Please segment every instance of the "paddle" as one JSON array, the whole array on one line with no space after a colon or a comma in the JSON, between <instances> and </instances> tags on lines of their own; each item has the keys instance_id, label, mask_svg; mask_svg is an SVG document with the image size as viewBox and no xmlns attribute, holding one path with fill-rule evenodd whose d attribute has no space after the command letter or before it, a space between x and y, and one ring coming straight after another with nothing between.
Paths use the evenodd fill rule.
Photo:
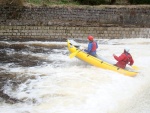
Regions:
<instances>
[{"instance_id":1,"label":"paddle","mask_svg":"<svg viewBox=\"0 0 150 113\"><path fill-rule=\"evenodd\" d=\"M138 67L133 65L134 66L130 66L135 70L138 70L139 68Z\"/></svg>"},{"instance_id":2,"label":"paddle","mask_svg":"<svg viewBox=\"0 0 150 113\"><path fill-rule=\"evenodd\" d=\"M72 58L76 56L79 51L78 49L77 51L70 54L69 57Z\"/></svg>"}]
</instances>

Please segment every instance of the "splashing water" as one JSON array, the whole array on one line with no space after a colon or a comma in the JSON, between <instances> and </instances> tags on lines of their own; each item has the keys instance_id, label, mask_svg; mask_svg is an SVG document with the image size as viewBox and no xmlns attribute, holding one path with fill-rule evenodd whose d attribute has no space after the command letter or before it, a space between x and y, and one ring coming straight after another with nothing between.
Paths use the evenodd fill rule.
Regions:
<instances>
[{"instance_id":1,"label":"splashing water","mask_svg":"<svg viewBox=\"0 0 150 113\"><path fill-rule=\"evenodd\" d=\"M112 54L120 55L123 51L124 47L128 46L133 57L135 61L135 65L139 67L140 73L135 77L129 77L112 71L99 68L89 65L75 58L71 59L69 57L69 53L66 46L66 42L22 42L22 48L18 50L18 49L8 46L0 50L5 57L0 65L1 73L9 75L9 79L7 79L2 88L4 93L12 98L20 101L12 104L8 102L4 99L0 97L0 109L2 113L149 113L150 111L150 81L150 75L149 77L150 69L149 67L150 63L150 39L144 39L140 38L136 39L123 39L101 40L99 42L98 54L104 56L109 59L114 60ZM11 45L15 43L3 41L2 43ZM81 41L80 44L86 47L87 45Z\"/></svg>"}]
</instances>

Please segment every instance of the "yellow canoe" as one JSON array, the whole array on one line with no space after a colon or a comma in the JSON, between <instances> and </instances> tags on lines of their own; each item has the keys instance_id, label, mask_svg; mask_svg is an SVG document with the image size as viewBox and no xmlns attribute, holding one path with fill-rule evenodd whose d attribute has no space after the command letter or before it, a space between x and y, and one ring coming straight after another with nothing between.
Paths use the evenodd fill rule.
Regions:
<instances>
[{"instance_id":1,"label":"yellow canoe","mask_svg":"<svg viewBox=\"0 0 150 113\"><path fill-rule=\"evenodd\" d=\"M122 74L129 76L133 76L132 77L138 74L138 72L136 72L136 71L132 69L128 70L117 67L112 64L109 63L104 61L101 59L95 57L91 55L90 55L83 51L78 48L79 47L76 43L75 44L73 40L67 40L67 44L69 52L72 53L69 55L73 55L70 57L74 57L74 56L80 59L81 60L86 62L94 66L101 68L110 70L115 71Z\"/></svg>"}]
</instances>

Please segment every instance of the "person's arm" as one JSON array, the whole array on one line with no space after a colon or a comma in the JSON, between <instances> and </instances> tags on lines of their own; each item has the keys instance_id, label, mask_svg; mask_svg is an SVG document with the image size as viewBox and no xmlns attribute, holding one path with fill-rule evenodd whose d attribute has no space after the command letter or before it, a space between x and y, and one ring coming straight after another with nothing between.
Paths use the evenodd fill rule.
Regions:
<instances>
[{"instance_id":1,"label":"person's arm","mask_svg":"<svg viewBox=\"0 0 150 113\"><path fill-rule=\"evenodd\" d=\"M122 61L124 59L125 55L123 54L122 53L119 57L114 54L113 53L114 58L118 61Z\"/></svg>"},{"instance_id":2,"label":"person's arm","mask_svg":"<svg viewBox=\"0 0 150 113\"><path fill-rule=\"evenodd\" d=\"M92 43L90 43L88 44L88 48L89 49L85 50L85 52L90 53L90 52L92 48Z\"/></svg>"},{"instance_id":3,"label":"person's arm","mask_svg":"<svg viewBox=\"0 0 150 113\"><path fill-rule=\"evenodd\" d=\"M132 59L132 55L130 58L129 65L132 66L134 62L133 57Z\"/></svg>"}]
</instances>

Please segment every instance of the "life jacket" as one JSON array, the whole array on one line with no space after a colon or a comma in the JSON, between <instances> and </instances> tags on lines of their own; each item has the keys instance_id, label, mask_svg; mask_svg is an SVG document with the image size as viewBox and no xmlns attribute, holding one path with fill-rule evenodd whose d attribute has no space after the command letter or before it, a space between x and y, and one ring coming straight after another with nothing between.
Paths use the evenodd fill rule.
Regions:
<instances>
[{"instance_id":1,"label":"life jacket","mask_svg":"<svg viewBox=\"0 0 150 113\"><path fill-rule=\"evenodd\" d=\"M94 51L96 51L97 45L97 43L93 41L92 44L92 51L91 49L92 53Z\"/></svg>"}]
</instances>

